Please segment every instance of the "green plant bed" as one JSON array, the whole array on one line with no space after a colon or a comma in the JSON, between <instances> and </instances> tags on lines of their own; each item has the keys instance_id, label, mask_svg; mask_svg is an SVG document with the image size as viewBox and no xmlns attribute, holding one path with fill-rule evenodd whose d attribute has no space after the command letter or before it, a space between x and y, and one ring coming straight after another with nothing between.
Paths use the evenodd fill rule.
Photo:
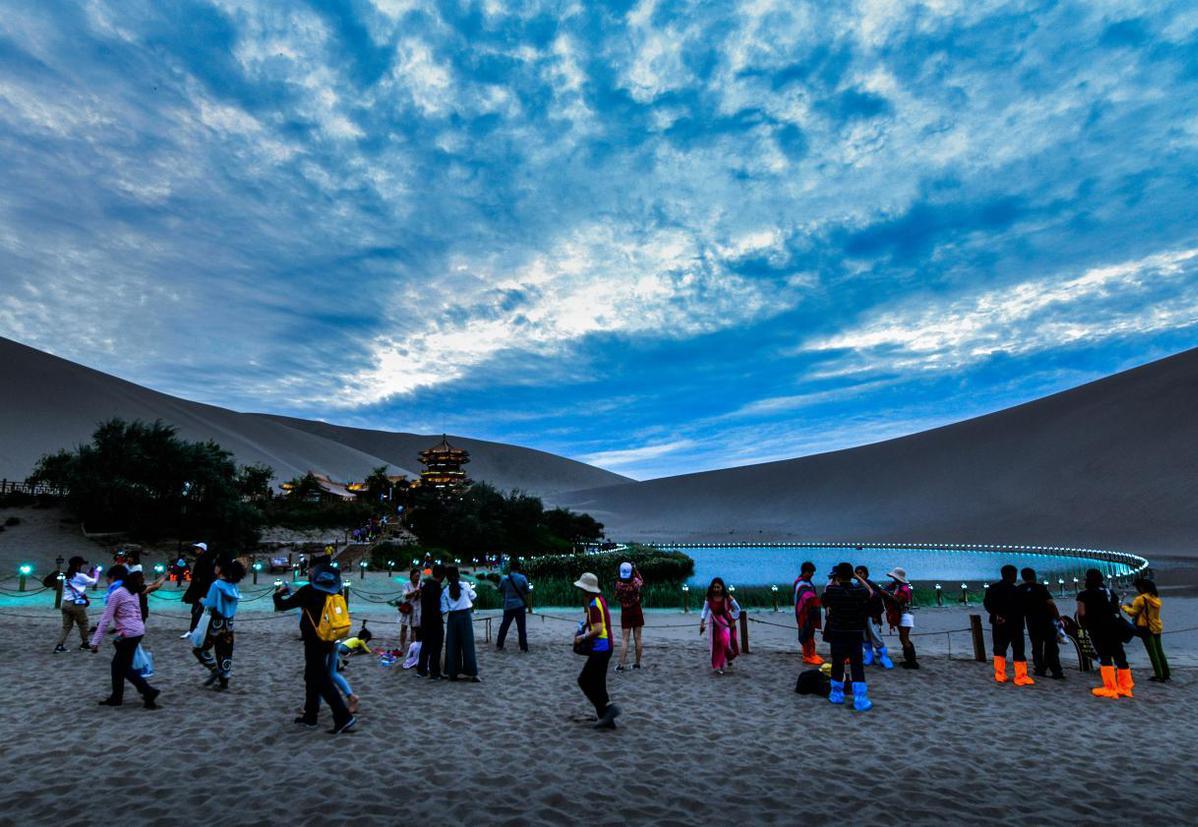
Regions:
<instances>
[{"instance_id":1,"label":"green plant bed","mask_svg":"<svg viewBox=\"0 0 1198 827\"><path fill-rule=\"evenodd\" d=\"M682 552L660 550L644 546L634 546L622 551L605 552L596 554L573 554L535 557L524 561L524 571L532 580L547 579L574 580L585 571L594 572L607 589L617 576L619 565L623 562L632 562L648 583L680 583L694 574L694 561Z\"/></svg>"}]
</instances>

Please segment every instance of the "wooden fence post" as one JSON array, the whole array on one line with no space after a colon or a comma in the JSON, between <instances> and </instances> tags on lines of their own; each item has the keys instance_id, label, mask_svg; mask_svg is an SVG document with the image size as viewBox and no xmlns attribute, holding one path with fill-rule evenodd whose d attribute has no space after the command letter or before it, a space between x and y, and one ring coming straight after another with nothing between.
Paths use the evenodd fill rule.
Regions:
<instances>
[{"instance_id":1,"label":"wooden fence post","mask_svg":"<svg viewBox=\"0 0 1198 827\"><path fill-rule=\"evenodd\" d=\"M750 654L748 622L747 611L742 611L739 618L740 626L740 636L741 646L740 644L741 653L746 654Z\"/></svg>"},{"instance_id":2,"label":"wooden fence post","mask_svg":"<svg viewBox=\"0 0 1198 827\"><path fill-rule=\"evenodd\" d=\"M983 663L987 661L981 615L977 614L970 614L970 619L974 656L975 660Z\"/></svg>"}]
</instances>

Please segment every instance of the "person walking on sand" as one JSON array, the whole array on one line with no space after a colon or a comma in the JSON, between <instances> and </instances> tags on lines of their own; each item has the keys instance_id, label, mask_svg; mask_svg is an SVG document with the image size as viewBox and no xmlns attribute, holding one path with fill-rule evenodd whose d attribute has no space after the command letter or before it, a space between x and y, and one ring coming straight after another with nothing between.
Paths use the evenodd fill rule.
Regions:
<instances>
[{"instance_id":1,"label":"person walking on sand","mask_svg":"<svg viewBox=\"0 0 1198 827\"><path fill-rule=\"evenodd\" d=\"M876 663L886 669L893 669L894 664L890 658L882 636L882 625L885 609L882 589L870 580L868 568L859 564L855 569L855 575L871 589L871 596L867 608L863 650L863 665L868 666Z\"/></svg>"},{"instance_id":2,"label":"person walking on sand","mask_svg":"<svg viewBox=\"0 0 1198 827\"><path fill-rule=\"evenodd\" d=\"M403 592L400 598L391 603L397 607L400 617L400 651L406 653L407 649L409 629L413 643L420 639L421 617L421 582L419 569L413 568L409 574L409 581L404 584Z\"/></svg>"},{"instance_id":3,"label":"person walking on sand","mask_svg":"<svg viewBox=\"0 0 1198 827\"><path fill-rule=\"evenodd\" d=\"M903 654L903 660L899 666L906 669L919 669L915 646L910 637L915 624L914 615L914 597L913 588L907 578L906 570L896 566L887 575L892 581L883 593L887 622L892 631L897 629Z\"/></svg>"},{"instance_id":4,"label":"person walking on sand","mask_svg":"<svg viewBox=\"0 0 1198 827\"><path fill-rule=\"evenodd\" d=\"M806 561L801 564L800 574L793 586L793 599L799 643L802 649L802 660L804 664L821 665L825 660L816 653L816 633L821 629L822 615L819 594L813 582L816 569L814 562Z\"/></svg>"},{"instance_id":5,"label":"person walking on sand","mask_svg":"<svg viewBox=\"0 0 1198 827\"><path fill-rule=\"evenodd\" d=\"M442 677L441 664L444 635L441 607L442 587L445 571L442 563L435 563L429 569L429 576L424 579L421 588L421 645L417 667L417 676L436 680Z\"/></svg>"},{"instance_id":6,"label":"person walking on sand","mask_svg":"<svg viewBox=\"0 0 1198 827\"><path fill-rule=\"evenodd\" d=\"M1102 573L1097 569L1088 569L1085 575L1084 588L1077 596L1077 623L1087 631L1099 660L1103 685L1092 689L1092 694L1099 697L1133 697L1134 684L1123 646L1124 638L1120 628L1121 620L1118 596L1106 586Z\"/></svg>"},{"instance_id":7,"label":"person walking on sand","mask_svg":"<svg viewBox=\"0 0 1198 827\"><path fill-rule=\"evenodd\" d=\"M522 572L522 566L519 558L512 558L509 565L509 572L499 581L498 588L503 600L503 615L496 642L497 650L504 650L507 633L513 621L517 624L519 651L528 652L528 646L526 624L526 615L528 607L528 593L529 583L527 578Z\"/></svg>"},{"instance_id":8,"label":"person walking on sand","mask_svg":"<svg viewBox=\"0 0 1198 827\"><path fill-rule=\"evenodd\" d=\"M317 634L317 626L328 598L341 592L342 584L339 571L325 563L313 563L309 573L309 582L291 595L286 584L280 585L273 594L275 611L284 611L297 608L301 610L300 628L304 649L304 667L305 701L302 713L294 722L309 728L317 728L320 700L324 701L332 712L334 725L329 734L339 734L351 730L358 721L348 710L344 701L334 685L329 669L329 657L334 649L334 643L323 639Z\"/></svg>"},{"instance_id":9,"label":"person walking on sand","mask_svg":"<svg viewBox=\"0 0 1198 827\"><path fill-rule=\"evenodd\" d=\"M1064 675L1061 665L1055 624L1059 617L1059 611L1047 587L1038 581L1034 569L1025 567L1020 572L1021 582L1017 588L1032 650L1033 673L1042 678L1050 672L1053 679L1062 680Z\"/></svg>"},{"instance_id":10,"label":"person walking on sand","mask_svg":"<svg viewBox=\"0 0 1198 827\"><path fill-rule=\"evenodd\" d=\"M864 674L862 641L866 630L868 607L873 591L867 582L855 573L851 563L841 562L834 568L834 582L827 586L821 599L827 614L824 637L831 647L831 690L828 701L835 704L844 704L844 662L849 660L854 710L868 711L873 705L869 699Z\"/></svg>"},{"instance_id":11,"label":"person walking on sand","mask_svg":"<svg viewBox=\"0 0 1198 827\"><path fill-rule=\"evenodd\" d=\"M1163 623L1161 614L1162 602L1155 584L1152 580L1145 578L1137 578L1133 583L1138 593L1131 603L1123 606L1122 610L1132 617L1138 633L1142 639L1155 674L1148 680L1155 682L1168 682L1171 678L1169 665L1161 644L1161 636L1163 632Z\"/></svg>"},{"instance_id":12,"label":"person walking on sand","mask_svg":"<svg viewBox=\"0 0 1198 827\"><path fill-rule=\"evenodd\" d=\"M228 688L231 671L235 637L234 620L241 596L237 585L245 576L245 569L242 563L235 559L214 566L214 573L216 577L200 604L209 611L209 621L203 644L193 649L194 656L210 673L203 685L223 692Z\"/></svg>"},{"instance_id":13,"label":"person walking on sand","mask_svg":"<svg viewBox=\"0 0 1198 827\"><path fill-rule=\"evenodd\" d=\"M710 583L706 594L699 627L701 637L710 625L709 646L712 670L715 674L724 675L730 661L735 658L734 624L739 611L739 607L734 608L734 603L722 578L716 577Z\"/></svg>"},{"instance_id":14,"label":"person walking on sand","mask_svg":"<svg viewBox=\"0 0 1198 827\"><path fill-rule=\"evenodd\" d=\"M573 585L580 591L584 609L584 620L580 622L573 643L575 653L586 656L586 661L577 679L578 685L595 710L597 718L594 729L616 729L615 719L621 714L620 708L611 702L607 689L607 673L613 651L613 636L609 609L595 574L586 571Z\"/></svg>"},{"instance_id":15,"label":"person walking on sand","mask_svg":"<svg viewBox=\"0 0 1198 827\"><path fill-rule=\"evenodd\" d=\"M215 579L215 562L208 550L208 545L204 542L197 542L191 547L195 550L196 558L191 570L191 580L182 598L182 603L191 605L191 618L188 632L180 635L180 639L185 639L195 630L204 612L203 598L207 595L210 588Z\"/></svg>"},{"instance_id":16,"label":"person walking on sand","mask_svg":"<svg viewBox=\"0 0 1198 827\"><path fill-rule=\"evenodd\" d=\"M992 634L994 666L994 679L996 683L1004 683L1008 680L1006 652L1010 647L1014 669L1014 684L1018 686L1034 685L1034 680L1028 675L1024 642L1024 627L1023 604L1016 582L1017 568L1009 564L1001 568L1001 579L988 587L983 603L984 608L989 612L989 621L992 627Z\"/></svg>"},{"instance_id":17,"label":"person walking on sand","mask_svg":"<svg viewBox=\"0 0 1198 827\"><path fill-rule=\"evenodd\" d=\"M126 585L128 573L123 565L113 565L108 572L109 584L121 583L109 595L105 609L92 636L90 650L96 654L110 624L115 628L116 636L113 641L114 653L111 665L111 695L98 703L103 706L122 706L125 680L132 684L143 698L143 706L147 709L157 709L156 699L161 692L149 684L132 666L135 653L145 634L145 628L137 593L140 589L131 582Z\"/></svg>"},{"instance_id":18,"label":"person walking on sand","mask_svg":"<svg viewBox=\"0 0 1198 827\"><path fill-rule=\"evenodd\" d=\"M97 584L97 579L83 572L83 567L88 565L88 561L79 556L73 556L68 563L68 568L63 577L63 595L61 607L62 621L62 628L53 653L64 653L68 651L64 645L73 627L77 627L80 638L80 650L90 650L88 638L89 623L87 613L87 607L90 603L85 590Z\"/></svg>"},{"instance_id":19,"label":"person walking on sand","mask_svg":"<svg viewBox=\"0 0 1198 827\"><path fill-rule=\"evenodd\" d=\"M459 569L455 566L446 567L447 587L441 592L441 612L446 618L446 676L451 681L457 681L463 672L474 683L481 682L478 672L476 652L474 640L472 610L476 594L472 584L461 580Z\"/></svg>"},{"instance_id":20,"label":"person walking on sand","mask_svg":"<svg viewBox=\"0 0 1198 827\"><path fill-rule=\"evenodd\" d=\"M620 656L616 671L624 671L631 635L635 645L635 660L632 669L640 669L643 653L642 632L645 622L641 602L641 598L644 581L636 567L630 562L620 563L619 576L615 588L617 601L620 605L620 622L622 637Z\"/></svg>"}]
</instances>

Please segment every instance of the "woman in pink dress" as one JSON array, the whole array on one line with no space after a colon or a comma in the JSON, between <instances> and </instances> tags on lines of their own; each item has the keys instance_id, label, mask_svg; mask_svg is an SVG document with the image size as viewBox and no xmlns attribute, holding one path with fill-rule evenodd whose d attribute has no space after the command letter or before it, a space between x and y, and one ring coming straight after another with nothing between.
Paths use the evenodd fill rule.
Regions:
<instances>
[{"instance_id":1,"label":"woman in pink dress","mask_svg":"<svg viewBox=\"0 0 1198 827\"><path fill-rule=\"evenodd\" d=\"M704 634L710 621L711 632L709 639L712 669L717 674L723 675L738 653L733 632L734 623L740 612L739 607L731 597L722 578L716 577L711 582L707 591L700 622L700 635Z\"/></svg>"}]
</instances>

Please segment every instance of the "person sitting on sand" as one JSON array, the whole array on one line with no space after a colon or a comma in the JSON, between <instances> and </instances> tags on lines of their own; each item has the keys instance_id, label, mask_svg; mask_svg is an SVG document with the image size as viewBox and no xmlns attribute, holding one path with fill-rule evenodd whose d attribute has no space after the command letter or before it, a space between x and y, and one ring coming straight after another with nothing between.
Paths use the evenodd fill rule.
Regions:
<instances>
[{"instance_id":1,"label":"person sitting on sand","mask_svg":"<svg viewBox=\"0 0 1198 827\"><path fill-rule=\"evenodd\" d=\"M135 653L145 634L145 627L137 594L138 586L128 583L135 591L130 591L126 584L128 573L124 566L116 565L109 568L108 577L110 584L120 584L111 591L104 611L91 638L91 651L96 654L110 624L115 628L116 636L113 641L114 653L111 665L111 695L98 703L103 706L122 706L124 684L126 680L134 685L143 698L143 706L148 709L157 709L155 700L161 692L149 684L132 666Z\"/></svg>"},{"instance_id":2,"label":"person sitting on sand","mask_svg":"<svg viewBox=\"0 0 1198 827\"><path fill-rule=\"evenodd\" d=\"M615 671L620 672L624 670L631 636L635 644L635 660L632 668L640 670L643 652L642 631L645 623L641 602L641 598L644 581L636 567L630 562L622 562L619 568L619 577L615 585L616 596L620 606L620 620L622 639L619 661Z\"/></svg>"},{"instance_id":3,"label":"person sitting on sand","mask_svg":"<svg viewBox=\"0 0 1198 827\"><path fill-rule=\"evenodd\" d=\"M882 636L882 625L885 609L885 605L881 588L869 579L869 571L866 566L858 565L855 569L856 576L870 588L871 596L867 609L863 649L863 665L868 666L876 662L885 669L893 669L894 664L890 658Z\"/></svg>"},{"instance_id":4,"label":"person sitting on sand","mask_svg":"<svg viewBox=\"0 0 1198 827\"><path fill-rule=\"evenodd\" d=\"M1163 632L1163 624L1161 615L1162 603L1154 582L1146 578L1138 578L1133 583L1138 593L1131 604L1122 606L1122 610L1131 616L1142 639L1155 673L1149 680L1156 682L1168 682L1170 678L1170 668L1161 644L1161 636Z\"/></svg>"},{"instance_id":5,"label":"person sitting on sand","mask_svg":"<svg viewBox=\"0 0 1198 827\"><path fill-rule=\"evenodd\" d=\"M912 587L903 568L896 567L886 575L892 580L883 593L886 612L887 623L892 631L897 629L903 654L903 660L900 665L906 669L920 669L914 644L911 640L911 634L915 624L914 617L914 595Z\"/></svg>"},{"instance_id":6,"label":"person sitting on sand","mask_svg":"<svg viewBox=\"0 0 1198 827\"><path fill-rule=\"evenodd\" d=\"M724 675L729 662L736 656L734 633L735 618L740 614L737 606L734 614L733 601L722 578L717 577L712 580L706 593L699 626L700 636L704 634L710 622L709 649L712 669L715 674Z\"/></svg>"},{"instance_id":7,"label":"person sitting on sand","mask_svg":"<svg viewBox=\"0 0 1198 827\"><path fill-rule=\"evenodd\" d=\"M1106 586L1102 573L1097 569L1088 569L1085 575L1084 588L1077 596L1077 623L1087 631L1099 660L1103 686L1092 688L1092 694L1099 697L1116 698L1122 696L1131 698L1134 684L1124 649L1120 621L1118 596Z\"/></svg>"},{"instance_id":8,"label":"person sitting on sand","mask_svg":"<svg viewBox=\"0 0 1198 827\"><path fill-rule=\"evenodd\" d=\"M1005 683L1008 679L1006 667L1006 649L1011 648L1014 669L1014 684L1018 686L1034 685L1034 681L1027 673L1024 640L1024 626L1023 603L1016 584L1017 567L1009 564L1001 568L1001 580L989 585L983 603L989 614L992 632L995 683Z\"/></svg>"},{"instance_id":9,"label":"person sitting on sand","mask_svg":"<svg viewBox=\"0 0 1198 827\"><path fill-rule=\"evenodd\" d=\"M316 624L321 616L327 598L342 591L340 572L328 564L327 557L313 561L309 582L291 595L286 584L279 585L272 596L276 612L296 608L301 609L300 627L304 648L304 667L305 701L303 712L294 722L312 729L317 727L320 701L324 701L333 713L334 725L331 734L339 734L351 730L358 721L348 710L330 675L328 660L334 649L334 644L320 638L316 631Z\"/></svg>"},{"instance_id":10,"label":"person sitting on sand","mask_svg":"<svg viewBox=\"0 0 1198 827\"><path fill-rule=\"evenodd\" d=\"M575 652L586 656L586 661L577 679L577 684L594 707L597 718L594 729L616 729L615 719L621 714L620 708L611 702L607 689L607 671L613 651L612 644L613 638L610 614L596 575L586 571L573 585L579 590L584 608L584 617L574 638L573 644Z\"/></svg>"},{"instance_id":11,"label":"person sitting on sand","mask_svg":"<svg viewBox=\"0 0 1198 827\"><path fill-rule=\"evenodd\" d=\"M462 580L457 566L449 566L445 571L448 584L441 595L441 612L446 618L446 676L451 681L457 681L463 672L474 683L481 682L478 671L477 658L474 639L472 609L477 596L472 585Z\"/></svg>"},{"instance_id":12,"label":"person sitting on sand","mask_svg":"<svg viewBox=\"0 0 1198 827\"><path fill-rule=\"evenodd\" d=\"M1055 623L1059 618L1059 611L1047 587L1038 581L1034 569L1025 566L1020 572L1021 582L1017 588L1022 605L1023 613L1032 650L1033 673L1037 676L1044 677L1050 672L1053 679L1065 679L1061 664Z\"/></svg>"},{"instance_id":13,"label":"person sitting on sand","mask_svg":"<svg viewBox=\"0 0 1198 827\"><path fill-rule=\"evenodd\" d=\"M820 630L822 621L819 594L812 581L816 570L814 562L806 561L801 564L800 574L793 586L793 599L799 643L802 649L802 659L805 664L820 665L825 661L816 653L816 633Z\"/></svg>"},{"instance_id":14,"label":"person sitting on sand","mask_svg":"<svg viewBox=\"0 0 1198 827\"><path fill-rule=\"evenodd\" d=\"M90 648L87 635L89 628L87 607L90 603L86 593L87 589L96 585L97 579L83 572L83 567L88 565L88 561L79 556L72 556L68 563L68 568L63 577L63 595L61 607L62 621L62 628L53 653L64 653L68 651L64 644L73 626L77 627L80 638L79 650L86 650Z\"/></svg>"},{"instance_id":15,"label":"person sitting on sand","mask_svg":"<svg viewBox=\"0 0 1198 827\"><path fill-rule=\"evenodd\" d=\"M864 676L862 642L865 630L868 603L874 592L864 579L855 574L851 563L841 562L834 569L835 581L825 589L822 599L827 615L823 637L831 647L831 687L829 702L836 704L844 704L844 665L846 658L850 665L854 710L865 711L872 708Z\"/></svg>"},{"instance_id":16,"label":"person sitting on sand","mask_svg":"<svg viewBox=\"0 0 1198 827\"><path fill-rule=\"evenodd\" d=\"M244 565L235 559L215 565L214 572L216 577L201 603L209 612L208 628L201 646L193 648L193 653L199 663L210 672L203 685L223 691L228 688L231 671L235 636L234 629L234 620L241 596L237 585L245 575Z\"/></svg>"},{"instance_id":17,"label":"person sitting on sand","mask_svg":"<svg viewBox=\"0 0 1198 827\"><path fill-rule=\"evenodd\" d=\"M516 623L519 649L523 652L528 652L528 644L526 624L528 605L528 593L529 583L527 578L522 572L520 559L512 558L509 564L509 572L499 581L498 588L503 600L503 615L496 642L496 650L503 650L507 633L513 621Z\"/></svg>"}]
</instances>

